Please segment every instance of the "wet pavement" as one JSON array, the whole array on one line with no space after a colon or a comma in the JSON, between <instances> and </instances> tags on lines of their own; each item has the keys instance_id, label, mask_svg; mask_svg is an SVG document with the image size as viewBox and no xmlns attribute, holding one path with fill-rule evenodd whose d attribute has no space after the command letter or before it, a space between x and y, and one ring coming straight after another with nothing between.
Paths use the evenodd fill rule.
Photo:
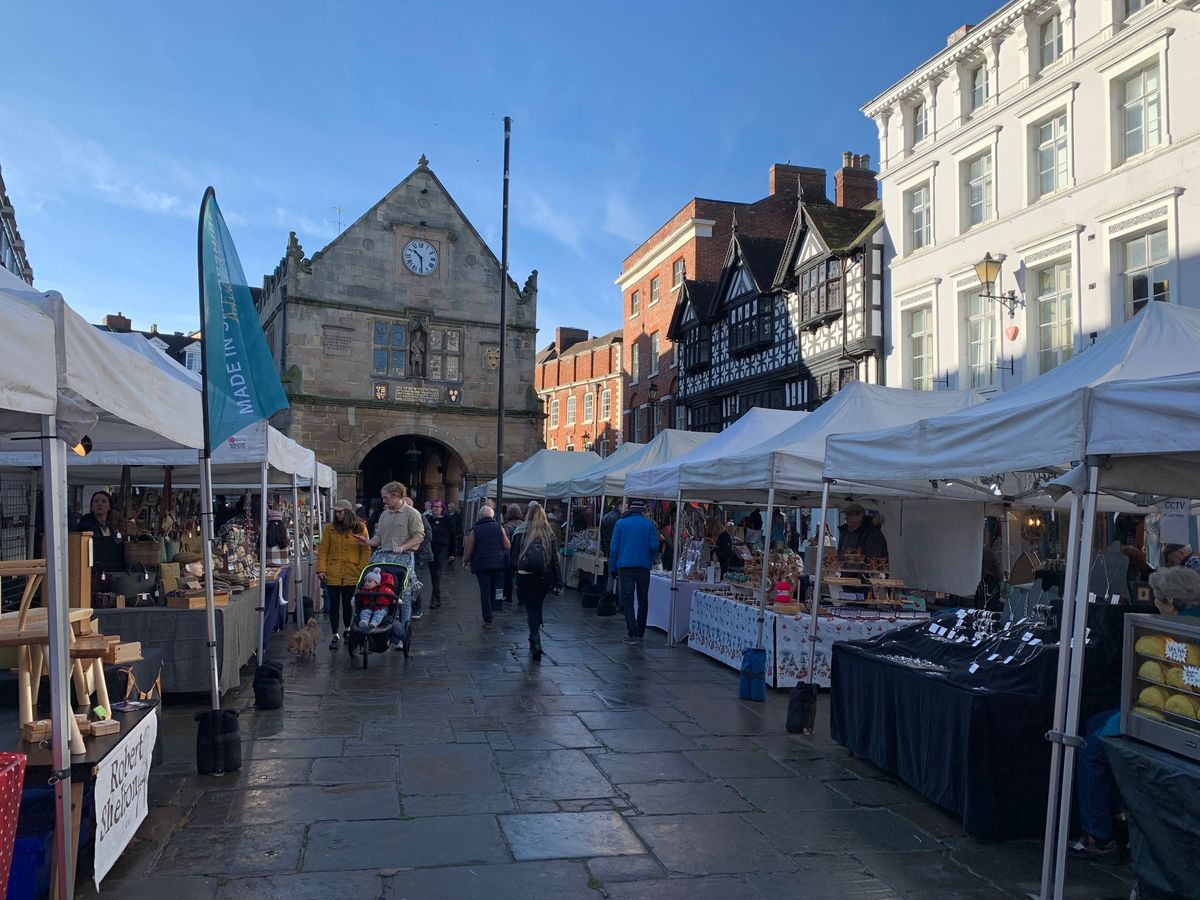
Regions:
<instances>
[{"instance_id":1,"label":"wet pavement","mask_svg":"<svg viewBox=\"0 0 1200 900\"><path fill-rule=\"evenodd\" d=\"M960 821L828 740L825 705L814 738L785 734L786 692L769 691L766 703L738 702L736 672L650 631L643 646L625 646L623 619L596 617L573 591L547 601L543 660L529 660L523 608L504 611L491 631L481 629L474 580L455 567L448 575L449 600L416 623L412 656L374 655L367 670L321 643L315 661L292 660L277 634L271 648L286 664L284 709L256 712L249 684L225 697L225 707L240 709L245 763L240 773L216 778L195 775L193 713L204 706L169 697L164 714L165 763L153 772L150 816L103 885L101 896L182 900L297 898L655 898L1002 898L1037 892L1041 855L1036 841L981 842L963 835ZM1128 898L1128 871L1072 861L1069 897Z\"/></svg>"}]
</instances>

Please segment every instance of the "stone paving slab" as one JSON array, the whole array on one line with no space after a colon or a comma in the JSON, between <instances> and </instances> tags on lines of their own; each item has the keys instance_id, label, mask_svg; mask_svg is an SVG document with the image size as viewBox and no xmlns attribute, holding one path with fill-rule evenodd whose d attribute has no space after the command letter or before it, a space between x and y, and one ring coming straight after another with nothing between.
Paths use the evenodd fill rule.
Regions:
<instances>
[{"instance_id":1,"label":"stone paving slab","mask_svg":"<svg viewBox=\"0 0 1200 900\"><path fill-rule=\"evenodd\" d=\"M543 862L518 862L510 865L439 868L398 873L387 880L385 898L400 900L497 900L501 898L520 898L524 900L600 900L601 895L588 886L589 877L581 862L547 861Z\"/></svg>"},{"instance_id":2,"label":"stone paving slab","mask_svg":"<svg viewBox=\"0 0 1200 900\"><path fill-rule=\"evenodd\" d=\"M167 843L154 868L155 875L206 875L226 877L238 874L261 874L294 872L298 870L303 832L290 822L272 825L249 827L186 827L175 833Z\"/></svg>"},{"instance_id":3,"label":"stone paving slab","mask_svg":"<svg viewBox=\"0 0 1200 900\"><path fill-rule=\"evenodd\" d=\"M533 815L507 815L499 817L499 823L515 859L523 861L562 858L566 859L605 856L637 855L644 852L644 848L622 817L613 812L564 812Z\"/></svg>"},{"instance_id":4,"label":"stone paving slab","mask_svg":"<svg viewBox=\"0 0 1200 900\"><path fill-rule=\"evenodd\" d=\"M629 783L671 781L706 781L709 777L680 753L603 753L593 757L595 764L615 783Z\"/></svg>"},{"instance_id":5,"label":"stone paving slab","mask_svg":"<svg viewBox=\"0 0 1200 900\"><path fill-rule=\"evenodd\" d=\"M792 867L787 857L780 853L742 818L733 814L645 816L630 818L630 824L670 872L692 875L725 874L787 869Z\"/></svg>"},{"instance_id":6,"label":"stone paving slab","mask_svg":"<svg viewBox=\"0 0 1200 900\"><path fill-rule=\"evenodd\" d=\"M697 813L741 812L753 811L753 807L730 787L712 782L662 782L656 783L623 785L622 789L627 795L634 808L646 815Z\"/></svg>"},{"instance_id":7,"label":"stone paving slab","mask_svg":"<svg viewBox=\"0 0 1200 900\"><path fill-rule=\"evenodd\" d=\"M980 885L979 880L966 869L954 862L946 852L934 851L906 853L858 852L853 855L870 873L908 893L923 897L963 898L967 900L997 900L1007 895L1001 890Z\"/></svg>"},{"instance_id":8,"label":"stone paving slab","mask_svg":"<svg viewBox=\"0 0 1200 900\"><path fill-rule=\"evenodd\" d=\"M375 900L384 896L384 878L377 871L311 873L235 879L223 885L217 895L217 900L334 900L350 899ZM184 900L178 896L163 894L161 900Z\"/></svg>"},{"instance_id":9,"label":"stone paving slab","mask_svg":"<svg viewBox=\"0 0 1200 900\"><path fill-rule=\"evenodd\" d=\"M675 878L605 885L610 900L763 900L764 895L760 893L743 879L730 877L710 877L706 878Z\"/></svg>"},{"instance_id":10,"label":"stone paving slab","mask_svg":"<svg viewBox=\"0 0 1200 900\"><path fill-rule=\"evenodd\" d=\"M494 817L490 815L468 815L405 820L390 819L316 824L309 829L303 868L305 872L325 871L448 866L508 862L510 858Z\"/></svg>"},{"instance_id":11,"label":"stone paving slab","mask_svg":"<svg viewBox=\"0 0 1200 900\"><path fill-rule=\"evenodd\" d=\"M123 900L162 900L167 897L173 900L215 900L220 886L218 878L178 876L159 876L146 878L108 878L103 882L100 896L119 898ZM77 895L95 897L90 884Z\"/></svg>"}]
</instances>

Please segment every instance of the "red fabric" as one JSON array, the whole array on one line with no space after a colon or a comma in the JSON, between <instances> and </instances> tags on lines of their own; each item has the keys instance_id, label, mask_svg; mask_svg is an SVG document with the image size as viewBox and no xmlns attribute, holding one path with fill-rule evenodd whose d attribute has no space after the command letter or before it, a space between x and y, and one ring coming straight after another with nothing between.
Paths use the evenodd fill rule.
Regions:
<instances>
[{"instance_id":1,"label":"red fabric","mask_svg":"<svg viewBox=\"0 0 1200 900\"><path fill-rule=\"evenodd\" d=\"M394 575L388 572L381 572L381 581L379 587L371 591L359 590L358 598L362 608L374 610L387 609L396 598L397 594L395 588L396 584Z\"/></svg>"},{"instance_id":2,"label":"red fabric","mask_svg":"<svg viewBox=\"0 0 1200 900\"><path fill-rule=\"evenodd\" d=\"M0 753L0 896L6 896L11 865L26 763L26 755L17 753Z\"/></svg>"}]
</instances>

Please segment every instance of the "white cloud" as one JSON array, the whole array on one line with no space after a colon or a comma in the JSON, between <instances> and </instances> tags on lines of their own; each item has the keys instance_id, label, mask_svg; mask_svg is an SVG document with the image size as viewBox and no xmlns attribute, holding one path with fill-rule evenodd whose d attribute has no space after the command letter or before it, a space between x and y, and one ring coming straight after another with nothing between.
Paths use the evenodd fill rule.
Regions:
<instances>
[{"instance_id":1,"label":"white cloud","mask_svg":"<svg viewBox=\"0 0 1200 900\"><path fill-rule=\"evenodd\" d=\"M194 204L186 202L177 194L154 183L160 179L132 171L128 160L119 159L95 140L76 138L46 120L28 121L0 108L0 141L5 147L5 162L19 172L20 177L14 180L12 191L28 209L39 211L48 204L67 200L75 195L86 194L117 205L149 213L185 217L195 216Z\"/></svg>"}]
</instances>

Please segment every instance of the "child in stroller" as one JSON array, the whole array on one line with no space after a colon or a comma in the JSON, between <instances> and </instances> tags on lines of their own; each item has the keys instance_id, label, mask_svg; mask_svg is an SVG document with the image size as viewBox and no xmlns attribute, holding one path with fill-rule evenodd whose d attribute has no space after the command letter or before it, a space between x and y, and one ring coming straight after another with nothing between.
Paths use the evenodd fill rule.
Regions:
<instances>
[{"instance_id":1,"label":"child in stroller","mask_svg":"<svg viewBox=\"0 0 1200 900\"><path fill-rule=\"evenodd\" d=\"M390 560L376 560L369 564L360 577L353 601L352 625L346 644L350 657L361 655L363 668L367 667L369 654L386 652L391 647L399 647L407 658L410 651L412 630L410 618L411 590L415 579L410 574L410 567Z\"/></svg>"},{"instance_id":2,"label":"child in stroller","mask_svg":"<svg viewBox=\"0 0 1200 900\"><path fill-rule=\"evenodd\" d=\"M379 627L396 598L395 581L391 573L383 573L380 568L376 567L368 570L362 577L361 587L357 593L358 605L360 609L358 624L359 630L369 630Z\"/></svg>"}]
</instances>

